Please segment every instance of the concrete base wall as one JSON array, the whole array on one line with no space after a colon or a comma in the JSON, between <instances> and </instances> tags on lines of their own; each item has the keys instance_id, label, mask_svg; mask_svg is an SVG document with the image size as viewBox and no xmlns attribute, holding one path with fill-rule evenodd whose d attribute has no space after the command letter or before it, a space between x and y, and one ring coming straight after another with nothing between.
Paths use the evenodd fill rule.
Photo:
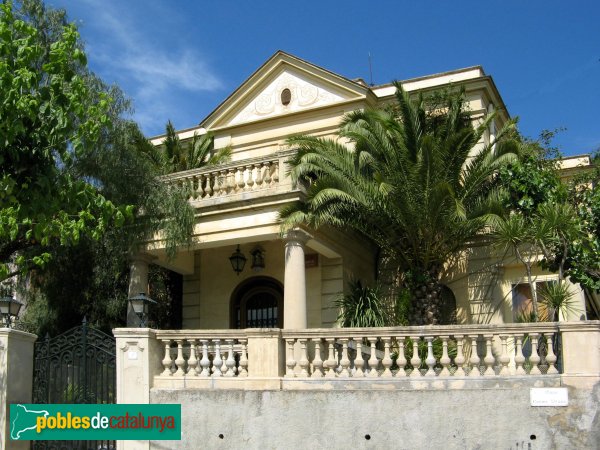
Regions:
<instances>
[{"instance_id":1,"label":"concrete base wall","mask_svg":"<svg viewBox=\"0 0 600 450\"><path fill-rule=\"evenodd\" d=\"M600 449L600 382L592 389L577 389L569 387L569 407L530 407L530 386L491 389L363 391L247 391L237 390L217 391L152 389L150 403L182 403L182 441L159 441L150 443L152 449L227 449L231 448L260 449L330 448L403 449Z\"/></svg>"}]
</instances>

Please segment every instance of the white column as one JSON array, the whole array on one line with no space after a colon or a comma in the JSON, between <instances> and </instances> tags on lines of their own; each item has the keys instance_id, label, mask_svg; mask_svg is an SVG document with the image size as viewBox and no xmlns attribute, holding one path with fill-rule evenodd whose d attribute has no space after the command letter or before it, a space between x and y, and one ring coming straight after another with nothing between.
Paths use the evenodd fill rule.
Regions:
<instances>
[{"instance_id":1,"label":"white column","mask_svg":"<svg viewBox=\"0 0 600 450\"><path fill-rule=\"evenodd\" d=\"M32 388L34 343L37 336L29 333L1 327L0 332L0 448L5 449L26 450L30 448L30 441L10 441L10 404L22 403L27 404L32 402Z\"/></svg>"},{"instance_id":2,"label":"white column","mask_svg":"<svg viewBox=\"0 0 600 450\"><path fill-rule=\"evenodd\" d=\"M162 363L164 348L161 341L157 340L155 331L147 328L117 328L112 331L116 339L116 378L117 404L150 404L150 391L153 386L154 376L160 374L163 368ZM117 450L150 450L150 440L128 440L126 441L117 441Z\"/></svg>"},{"instance_id":3,"label":"white column","mask_svg":"<svg viewBox=\"0 0 600 450\"><path fill-rule=\"evenodd\" d=\"M285 236L285 265L284 288L284 328L289 329L303 329L307 328L306 283L305 278L305 259L304 246L309 237L306 234L298 230L287 232Z\"/></svg>"},{"instance_id":4,"label":"white column","mask_svg":"<svg viewBox=\"0 0 600 450\"><path fill-rule=\"evenodd\" d=\"M149 265L153 259L151 256L143 254L137 254L131 258L130 269L130 275L128 295L129 298L141 293L148 294L148 279ZM134 312L130 304L128 304L127 315L127 327L138 327L140 322L138 317Z\"/></svg>"}]
</instances>

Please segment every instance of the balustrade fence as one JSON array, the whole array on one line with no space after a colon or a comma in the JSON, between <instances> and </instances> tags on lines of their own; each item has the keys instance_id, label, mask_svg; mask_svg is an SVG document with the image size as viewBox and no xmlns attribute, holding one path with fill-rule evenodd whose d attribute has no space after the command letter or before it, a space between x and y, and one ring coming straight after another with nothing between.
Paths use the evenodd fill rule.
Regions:
<instances>
[{"instance_id":1,"label":"balustrade fence","mask_svg":"<svg viewBox=\"0 0 600 450\"><path fill-rule=\"evenodd\" d=\"M285 373L285 378L386 378L532 376L559 374L557 361L561 350L557 324L510 324L501 326L483 326L479 325L384 328L281 330L275 339L286 349L284 358L279 359L279 373ZM236 377L242 378L254 375L249 360L260 361L260 355L256 353L254 359L248 357L249 352L262 351L258 348L253 350L252 338L248 338L245 330L180 330L176 331L158 330L156 336L163 348L161 377L197 377L201 378ZM252 337L261 336L253 330Z\"/></svg>"},{"instance_id":2,"label":"balustrade fence","mask_svg":"<svg viewBox=\"0 0 600 450\"><path fill-rule=\"evenodd\" d=\"M193 202L231 195L256 192L280 187L280 178L285 176L284 163L289 156L289 152L281 152L271 156L256 158L219 165L208 168L190 170L169 175L163 178L165 182L185 188L189 196L189 201Z\"/></svg>"}]
</instances>

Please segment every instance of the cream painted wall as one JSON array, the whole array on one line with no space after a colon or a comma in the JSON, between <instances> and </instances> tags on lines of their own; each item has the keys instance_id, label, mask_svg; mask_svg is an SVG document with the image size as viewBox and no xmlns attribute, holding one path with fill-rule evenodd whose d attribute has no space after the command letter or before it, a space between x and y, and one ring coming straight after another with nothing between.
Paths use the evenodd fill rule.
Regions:
<instances>
[{"instance_id":1,"label":"cream painted wall","mask_svg":"<svg viewBox=\"0 0 600 450\"><path fill-rule=\"evenodd\" d=\"M513 293L512 288L514 284L527 283L526 268L511 255L504 256L490 246L481 246L469 249L459 258L448 266L444 280L448 287L452 290L456 297L459 323L497 324L514 322L512 304ZM573 295L572 310L565 316L561 316L560 320L569 321L576 321L585 318L585 298L581 287L566 280ZM557 280L559 275L542 270L540 267L533 267L533 282Z\"/></svg>"},{"instance_id":2,"label":"cream painted wall","mask_svg":"<svg viewBox=\"0 0 600 450\"><path fill-rule=\"evenodd\" d=\"M242 244L240 249L248 259L244 270L239 276L235 274L228 259L235 250L237 246L225 246L217 248L205 249L196 252L196 257L199 261L198 272L192 277L184 279L184 291L185 295L184 306L184 322L185 326L207 329L230 328L230 305L232 293L239 284L255 276L266 276L274 278L282 284L284 283L284 242L280 240L254 243ZM308 327L321 327L321 265L317 267L306 269L307 305ZM265 269L258 273L251 270L251 257L250 252L256 245L260 245L265 251ZM314 253L311 249L306 249L306 253ZM200 281L198 290L194 286Z\"/></svg>"}]
</instances>

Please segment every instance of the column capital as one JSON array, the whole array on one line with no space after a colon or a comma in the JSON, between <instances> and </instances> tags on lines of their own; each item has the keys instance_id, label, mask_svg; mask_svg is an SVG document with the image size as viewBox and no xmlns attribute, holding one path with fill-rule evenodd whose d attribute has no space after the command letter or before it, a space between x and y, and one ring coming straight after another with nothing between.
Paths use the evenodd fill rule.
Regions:
<instances>
[{"instance_id":1,"label":"column capital","mask_svg":"<svg viewBox=\"0 0 600 450\"><path fill-rule=\"evenodd\" d=\"M283 238L286 243L290 243L294 242L303 244L304 245L311 237L309 234L302 230L298 229L293 229L295 230L290 230L286 232L283 236Z\"/></svg>"}]
</instances>

